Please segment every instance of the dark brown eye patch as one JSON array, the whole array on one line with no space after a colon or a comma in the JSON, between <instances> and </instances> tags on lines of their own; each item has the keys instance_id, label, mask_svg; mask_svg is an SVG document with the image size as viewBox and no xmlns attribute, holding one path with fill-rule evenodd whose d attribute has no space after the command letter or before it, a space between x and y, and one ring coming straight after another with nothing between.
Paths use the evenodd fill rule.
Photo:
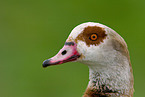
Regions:
<instances>
[{"instance_id":1,"label":"dark brown eye patch","mask_svg":"<svg viewBox=\"0 0 145 97\"><path fill-rule=\"evenodd\" d=\"M82 33L79 34L75 40L77 42L79 40L81 40L85 42L86 44L86 45L90 46L91 45L99 45L102 41L103 43L104 38L105 39L107 35L105 30L104 29L104 28L97 26L89 26L85 28Z\"/></svg>"}]
</instances>

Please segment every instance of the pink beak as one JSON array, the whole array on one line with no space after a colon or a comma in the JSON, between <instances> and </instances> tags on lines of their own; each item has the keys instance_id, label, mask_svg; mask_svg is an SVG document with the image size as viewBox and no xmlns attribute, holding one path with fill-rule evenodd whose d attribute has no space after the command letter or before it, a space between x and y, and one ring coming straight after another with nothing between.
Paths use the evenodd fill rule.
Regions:
<instances>
[{"instance_id":1,"label":"pink beak","mask_svg":"<svg viewBox=\"0 0 145 97\"><path fill-rule=\"evenodd\" d=\"M44 61L43 63L43 67L47 67L48 66L60 64L68 62L77 60L80 56L80 55L77 50L76 47L77 46L76 43L72 42L66 42L64 46L58 53L59 54L57 54L53 57Z\"/></svg>"}]
</instances>

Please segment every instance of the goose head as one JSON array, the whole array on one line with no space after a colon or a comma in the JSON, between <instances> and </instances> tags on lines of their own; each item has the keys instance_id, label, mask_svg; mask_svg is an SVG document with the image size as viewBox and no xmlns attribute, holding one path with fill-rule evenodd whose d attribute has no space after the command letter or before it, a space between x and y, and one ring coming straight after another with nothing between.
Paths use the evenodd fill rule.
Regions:
<instances>
[{"instance_id":1,"label":"goose head","mask_svg":"<svg viewBox=\"0 0 145 97\"><path fill-rule=\"evenodd\" d=\"M89 69L89 78L90 80L88 86L84 95L84 97L101 97L99 96L92 96L95 95L100 95L108 97L132 97L130 96L122 96L125 95L133 95L133 81L132 68L130 63L130 59L128 49L126 43L122 37L112 29L102 24L98 23L91 22L87 22L79 25L74 28L71 32L64 45L62 49L53 57L44 61L43 63L43 67L52 66L52 65L56 65L68 62L79 62L88 65Z\"/></svg>"}]
</instances>

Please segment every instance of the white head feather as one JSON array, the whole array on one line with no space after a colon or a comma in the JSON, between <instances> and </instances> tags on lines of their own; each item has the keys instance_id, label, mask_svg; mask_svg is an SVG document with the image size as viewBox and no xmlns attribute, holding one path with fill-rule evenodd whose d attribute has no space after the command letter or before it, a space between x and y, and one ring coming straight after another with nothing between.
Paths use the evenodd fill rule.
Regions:
<instances>
[{"instance_id":1,"label":"white head feather","mask_svg":"<svg viewBox=\"0 0 145 97\"><path fill-rule=\"evenodd\" d=\"M120 92L122 94L126 94L124 95L130 94L130 89L133 88L132 82L132 71L131 73L132 68L130 66L130 61L127 48L127 46L123 38L117 33L112 29L104 25L98 23L88 22L79 25L73 29L68 38L67 41L75 41L78 35L82 33L85 28L89 26L95 26L100 27L104 29L107 35L107 38L104 39L103 42L98 45L92 45L88 46L84 41L80 40L77 41L77 49L80 54L82 54L82 57L77 60L77 61L82 63L88 65L90 72L89 78L90 78L89 86L87 87L93 87L95 88L100 85L106 85L109 89ZM96 81L96 86L94 86L94 83L92 83ZM124 47L120 49L121 46L123 46ZM128 53L127 54L124 54L124 52ZM97 82L98 80L99 78L99 83ZM122 51L123 48L125 51Z\"/></svg>"}]
</instances>

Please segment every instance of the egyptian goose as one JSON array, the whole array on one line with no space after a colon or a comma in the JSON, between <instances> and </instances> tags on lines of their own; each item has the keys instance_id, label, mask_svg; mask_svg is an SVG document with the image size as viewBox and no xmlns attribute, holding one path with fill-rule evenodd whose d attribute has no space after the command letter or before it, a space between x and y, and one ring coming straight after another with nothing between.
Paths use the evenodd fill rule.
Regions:
<instances>
[{"instance_id":1,"label":"egyptian goose","mask_svg":"<svg viewBox=\"0 0 145 97\"><path fill-rule=\"evenodd\" d=\"M133 87L134 82L132 68L130 61L130 58L126 42L124 40L121 36L112 29L102 24L98 23L90 22L86 22L88 23L84 23L77 26L73 29L65 43L63 48L53 57L44 61L43 63L43 67L60 64L73 61L78 62L85 64L89 67L89 80L88 86L83 96L84 97L133 97L134 88Z\"/></svg>"}]
</instances>

